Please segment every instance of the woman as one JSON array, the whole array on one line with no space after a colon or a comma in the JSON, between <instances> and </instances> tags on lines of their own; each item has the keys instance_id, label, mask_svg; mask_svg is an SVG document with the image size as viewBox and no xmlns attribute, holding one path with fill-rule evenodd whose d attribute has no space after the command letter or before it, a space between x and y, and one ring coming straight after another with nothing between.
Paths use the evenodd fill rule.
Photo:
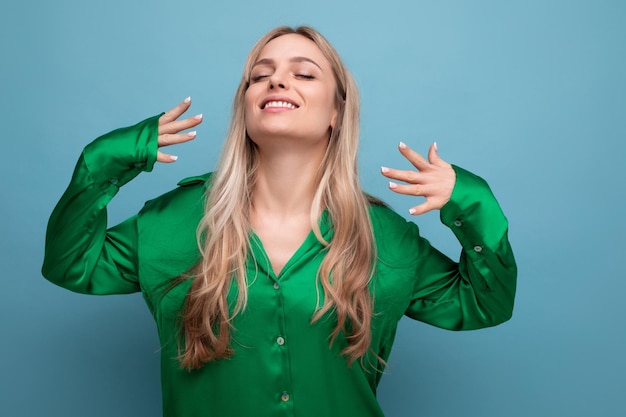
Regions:
<instances>
[{"instance_id":1,"label":"woman","mask_svg":"<svg viewBox=\"0 0 626 417\"><path fill-rule=\"evenodd\" d=\"M498 324L511 317L517 268L507 238L507 222L485 181L440 159L433 144L426 160L402 143L398 149L419 171L381 170L390 180L389 189L402 194L425 197L427 201L409 210L413 215L440 209L442 222L451 228L464 248L458 265L421 238L416 227L361 191L356 170L359 103L355 83L332 47L318 32L306 27L295 29L280 27L268 33L251 49L234 102L232 121L216 173L182 180L178 188L146 204L140 213L107 231L106 205L122 185L157 162L174 162L176 158L159 150L163 147L193 139L196 133L179 133L201 123L202 115L179 120L192 103L187 99L167 113L100 137L84 149L69 186L50 218L43 273L52 282L74 291L95 294L142 292L158 326L161 345L164 416L249 416L254 415L343 416L382 416L374 394L392 346L398 320L404 315L444 328L456 330L481 328Z\"/></svg>"}]
</instances>

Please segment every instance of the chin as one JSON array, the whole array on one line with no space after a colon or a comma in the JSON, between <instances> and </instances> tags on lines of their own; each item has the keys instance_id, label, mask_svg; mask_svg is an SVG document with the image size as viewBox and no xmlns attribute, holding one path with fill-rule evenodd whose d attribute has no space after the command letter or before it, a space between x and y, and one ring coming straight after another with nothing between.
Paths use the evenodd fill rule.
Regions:
<instances>
[{"instance_id":1,"label":"chin","mask_svg":"<svg viewBox=\"0 0 626 417\"><path fill-rule=\"evenodd\" d=\"M255 143L260 142L272 141L278 139L288 139L292 140L301 136L303 132L299 130L294 130L292 125L287 126L280 124L264 125L261 128L257 127L247 128L248 135Z\"/></svg>"}]
</instances>

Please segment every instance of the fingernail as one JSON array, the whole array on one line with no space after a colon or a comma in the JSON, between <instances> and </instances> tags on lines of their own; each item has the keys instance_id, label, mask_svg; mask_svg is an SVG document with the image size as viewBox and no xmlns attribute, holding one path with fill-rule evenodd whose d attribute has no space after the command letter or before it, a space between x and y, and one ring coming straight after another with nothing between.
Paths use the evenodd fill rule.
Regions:
<instances>
[{"instance_id":1,"label":"fingernail","mask_svg":"<svg viewBox=\"0 0 626 417\"><path fill-rule=\"evenodd\" d=\"M399 148L404 149L407 147L405 143L404 142L400 142L399 144Z\"/></svg>"},{"instance_id":2,"label":"fingernail","mask_svg":"<svg viewBox=\"0 0 626 417\"><path fill-rule=\"evenodd\" d=\"M189 103L191 101L191 97L189 96L186 98L185 98L183 102L185 103Z\"/></svg>"},{"instance_id":3,"label":"fingernail","mask_svg":"<svg viewBox=\"0 0 626 417\"><path fill-rule=\"evenodd\" d=\"M197 133L196 131L190 131L192 132L188 132L187 135L190 137L195 137Z\"/></svg>"},{"instance_id":4,"label":"fingernail","mask_svg":"<svg viewBox=\"0 0 626 417\"><path fill-rule=\"evenodd\" d=\"M434 149L437 151L438 151L438 147L437 142L434 142L433 145L434 145Z\"/></svg>"},{"instance_id":5,"label":"fingernail","mask_svg":"<svg viewBox=\"0 0 626 417\"><path fill-rule=\"evenodd\" d=\"M178 156L172 155L170 155L170 160L174 162L175 161L178 159Z\"/></svg>"},{"instance_id":6,"label":"fingernail","mask_svg":"<svg viewBox=\"0 0 626 417\"><path fill-rule=\"evenodd\" d=\"M193 117L197 120L202 120L203 116L203 114L199 114Z\"/></svg>"},{"instance_id":7,"label":"fingernail","mask_svg":"<svg viewBox=\"0 0 626 417\"><path fill-rule=\"evenodd\" d=\"M412 215L416 213L416 210L414 208L410 208L412 209L409 209L409 214L410 214Z\"/></svg>"},{"instance_id":8,"label":"fingernail","mask_svg":"<svg viewBox=\"0 0 626 417\"><path fill-rule=\"evenodd\" d=\"M393 182L389 182L389 188L392 189L396 189L398 186L399 185Z\"/></svg>"},{"instance_id":9,"label":"fingernail","mask_svg":"<svg viewBox=\"0 0 626 417\"><path fill-rule=\"evenodd\" d=\"M382 166L381 168L381 172L383 173L387 173L389 172L389 168Z\"/></svg>"}]
</instances>

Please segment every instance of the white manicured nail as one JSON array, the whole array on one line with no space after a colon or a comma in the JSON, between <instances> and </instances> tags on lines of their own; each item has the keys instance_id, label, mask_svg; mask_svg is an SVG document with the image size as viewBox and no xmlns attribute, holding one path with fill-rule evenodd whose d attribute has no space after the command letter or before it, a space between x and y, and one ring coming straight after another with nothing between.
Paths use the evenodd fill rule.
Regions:
<instances>
[{"instance_id":1,"label":"white manicured nail","mask_svg":"<svg viewBox=\"0 0 626 417\"><path fill-rule=\"evenodd\" d=\"M184 103L188 103L191 102L191 98L189 95L188 97L184 99Z\"/></svg>"},{"instance_id":2,"label":"white manicured nail","mask_svg":"<svg viewBox=\"0 0 626 417\"><path fill-rule=\"evenodd\" d=\"M392 189L396 189L398 186L399 185L393 182L389 182L389 188Z\"/></svg>"},{"instance_id":3,"label":"white manicured nail","mask_svg":"<svg viewBox=\"0 0 626 417\"><path fill-rule=\"evenodd\" d=\"M197 133L196 131L190 131L192 132L188 132L187 135L190 137L195 137Z\"/></svg>"},{"instance_id":4,"label":"white manicured nail","mask_svg":"<svg viewBox=\"0 0 626 417\"><path fill-rule=\"evenodd\" d=\"M381 168L381 172L383 173L387 173L389 172L389 168L382 166Z\"/></svg>"},{"instance_id":5,"label":"white manicured nail","mask_svg":"<svg viewBox=\"0 0 626 417\"><path fill-rule=\"evenodd\" d=\"M437 151L438 151L438 147L437 142L434 142L433 145L434 145L434 149Z\"/></svg>"},{"instance_id":6,"label":"white manicured nail","mask_svg":"<svg viewBox=\"0 0 626 417\"><path fill-rule=\"evenodd\" d=\"M203 116L203 114L199 114L195 116L194 115L194 119L198 120L202 120Z\"/></svg>"},{"instance_id":7,"label":"white manicured nail","mask_svg":"<svg viewBox=\"0 0 626 417\"><path fill-rule=\"evenodd\" d=\"M172 161L176 161L178 158L178 156L172 155L170 155L170 160Z\"/></svg>"},{"instance_id":8,"label":"white manicured nail","mask_svg":"<svg viewBox=\"0 0 626 417\"><path fill-rule=\"evenodd\" d=\"M405 143L404 142L400 142L399 144L399 148L404 149L407 147Z\"/></svg>"}]
</instances>

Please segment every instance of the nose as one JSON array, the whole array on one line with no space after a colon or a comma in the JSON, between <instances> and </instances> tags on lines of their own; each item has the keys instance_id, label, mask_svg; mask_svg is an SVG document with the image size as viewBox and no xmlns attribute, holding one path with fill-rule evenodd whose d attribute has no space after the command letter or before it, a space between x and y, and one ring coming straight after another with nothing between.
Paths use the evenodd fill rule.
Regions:
<instances>
[{"instance_id":1,"label":"nose","mask_svg":"<svg viewBox=\"0 0 626 417\"><path fill-rule=\"evenodd\" d=\"M269 78L268 88L271 90L276 89L286 89L289 87L287 79L287 76L277 71L275 71Z\"/></svg>"}]
</instances>

